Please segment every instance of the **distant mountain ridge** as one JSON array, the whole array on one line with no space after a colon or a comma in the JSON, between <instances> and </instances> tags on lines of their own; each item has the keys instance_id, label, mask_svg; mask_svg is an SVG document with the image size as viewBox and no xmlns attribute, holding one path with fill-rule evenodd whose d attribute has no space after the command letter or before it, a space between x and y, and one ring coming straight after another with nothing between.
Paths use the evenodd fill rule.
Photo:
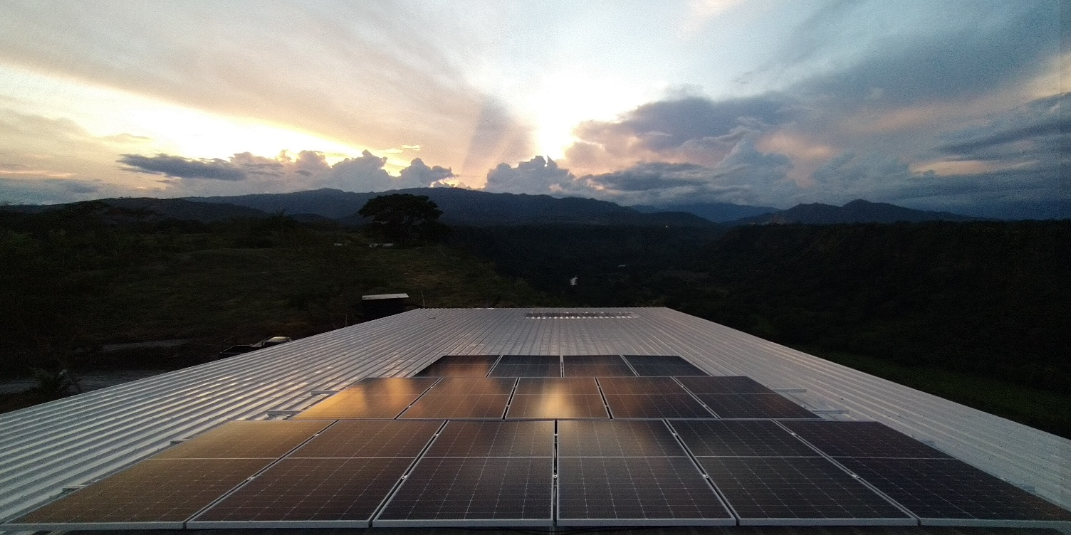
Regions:
<instances>
[{"instance_id":1,"label":"distant mountain ridge","mask_svg":"<svg viewBox=\"0 0 1071 535\"><path fill-rule=\"evenodd\" d=\"M738 219L729 223L733 225L764 224L818 224L881 223L938 221L976 221L982 219L945 212L935 212L911 209L887 203L877 203L858 199L839 207L822 203L800 204L788 209L772 213Z\"/></svg>"},{"instance_id":2,"label":"distant mountain ridge","mask_svg":"<svg viewBox=\"0 0 1071 535\"><path fill-rule=\"evenodd\" d=\"M636 210L645 213L670 212L681 212L690 213L716 223L725 223L744 218L758 216L779 211L777 208L763 206L741 205L729 203L712 202L712 203L671 204L659 205L636 205L630 207Z\"/></svg>"}]
</instances>

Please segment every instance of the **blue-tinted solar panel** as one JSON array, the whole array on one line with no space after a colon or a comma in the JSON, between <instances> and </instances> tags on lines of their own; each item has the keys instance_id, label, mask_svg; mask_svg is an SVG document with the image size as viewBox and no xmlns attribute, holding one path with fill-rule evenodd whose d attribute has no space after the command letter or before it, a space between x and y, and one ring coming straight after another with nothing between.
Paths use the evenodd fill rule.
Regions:
<instances>
[{"instance_id":1,"label":"blue-tinted solar panel","mask_svg":"<svg viewBox=\"0 0 1071 535\"><path fill-rule=\"evenodd\" d=\"M564 457L559 460L558 524L564 526L653 525L732 525L736 523L688 457Z\"/></svg>"},{"instance_id":2,"label":"blue-tinted solar panel","mask_svg":"<svg viewBox=\"0 0 1071 535\"><path fill-rule=\"evenodd\" d=\"M714 417L701 404L688 394L670 394L612 395L608 394L605 396L612 418L668 418L672 419L681 418L710 418Z\"/></svg>"},{"instance_id":3,"label":"blue-tinted solar panel","mask_svg":"<svg viewBox=\"0 0 1071 535\"><path fill-rule=\"evenodd\" d=\"M696 457L700 464L740 518L741 525L813 524L856 524L863 523L901 525L915 525L915 520L826 459L813 457Z\"/></svg>"},{"instance_id":4,"label":"blue-tinted solar panel","mask_svg":"<svg viewBox=\"0 0 1071 535\"><path fill-rule=\"evenodd\" d=\"M635 376L634 372L619 355L603 355L599 356L563 356L564 377L601 377L624 376Z\"/></svg>"},{"instance_id":5,"label":"blue-tinted solar panel","mask_svg":"<svg viewBox=\"0 0 1071 535\"><path fill-rule=\"evenodd\" d=\"M504 355L490 373L490 377L562 377L560 357L556 356L536 356Z\"/></svg>"},{"instance_id":6,"label":"blue-tinted solar panel","mask_svg":"<svg viewBox=\"0 0 1071 535\"><path fill-rule=\"evenodd\" d=\"M473 356L445 356L425 368L415 375L418 377L435 376L482 377L487 375L491 368L498 359L498 355L475 355Z\"/></svg>"},{"instance_id":7,"label":"blue-tinted solar panel","mask_svg":"<svg viewBox=\"0 0 1071 535\"><path fill-rule=\"evenodd\" d=\"M470 526L550 526L552 522L553 459L549 457L528 458L424 457L418 463L386 506L373 522L373 526L440 526L447 525Z\"/></svg>"},{"instance_id":8,"label":"blue-tinted solar panel","mask_svg":"<svg viewBox=\"0 0 1071 535\"><path fill-rule=\"evenodd\" d=\"M951 458L950 456L877 422L833 421L787 421L784 425L831 457L878 457L901 458Z\"/></svg>"},{"instance_id":9,"label":"blue-tinted solar panel","mask_svg":"<svg viewBox=\"0 0 1071 535\"><path fill-rule=\"evenodd\" d=\"M626 355L624 357L639 376L704 376L708 374L678 356L632 356Z\"/></svg>"},{"instance_id":10,"label":"blue-tinted solar panel","mask_svg":"<svg viewBox=\"0 0 1071 535\"><path fill-rule=\"evenodd\" d=\"M704 403L718 416L722 418L782 419L818 418L818 416L785 398L777 394L695 394Z\"/></svg>"},{"instance_id":11,"label":"blue-tinted solar panel","mask_svg":"<svg viewBox=\"0 0 1071 535\"><path fill-rule=\"evenodd\" d=\"M463 421L450 421L426 453L424 457L552 457L554 452L554 421L467 422Z\"/></svg>"},{"instance_id":12,"label":"blue-tinted solar panel","mask_svg":"<svg viewBox=\"0 0 1071 535\"><path fill-rule=\"evenodd\" d=\"M705 376L701 377L679 377L678 380L690 391L694 393L729 394L749 394L764 393L773 394L773 391L748 377L742 376Z\"/></svg>"},{"instance_id":13,"label":"blue-tinted solar panel","mask_svg":"<svg viewBox=\"0 0 1071 535\"><path fill-rule=\"evenodd\" d=\"M672 422L671 425L691 452L697 456L766 457L806 456L817 457L818 453L771 421L751 420L682 420Z\"/></svg>"},{"instance_id":14,"label":"blue-tinted solar panel","mask_svg":"<svg viewBox=\"0 0 1071 535\"><path fill-rule=\"evenodd\" d=\"M1015 527L1029 526L1029 522L1048 523L1062 522L1061 527L1071 527L1071 513L1055 505L958 460L946 459L837 458L838 462L895 500L922 519L922 524L943 525L1001 525Z\"/></svg>"},{"instance_id":15,"label":"blue-tinted solar panel","mask_svg":"<svg viewBox=\"0 0 1071 535\"><path fill-rule=\"evenodd\" d=\"M623 456L640 457L663 456L685 456L685 453L664 423L657 421L646 421L613 420L609 421L558 421L559 457L582 456Z\"/></svg>"}]
</instances>

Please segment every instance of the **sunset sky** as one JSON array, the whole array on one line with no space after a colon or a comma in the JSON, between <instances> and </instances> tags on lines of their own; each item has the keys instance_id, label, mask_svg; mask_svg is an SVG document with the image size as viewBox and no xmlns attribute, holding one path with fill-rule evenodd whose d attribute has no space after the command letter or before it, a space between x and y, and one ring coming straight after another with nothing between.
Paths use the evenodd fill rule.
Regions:
<instances>
[{"instance_id":1,"label":"sunset sky","mask_svg":"<svg viewBox=\"0 0 1071 535\"><path fill-rule=\"evenodd\" d=\"M363 192L433 185L458 185L491 191L594 197L626 205L716 202L787 207L803 202L843 203L858 198L913 207L1001 217L1071 217L1071 114L1071 51L1061 47L1061 31L1071 43L1071 8L1059 0L835 1L768 0L618 1L323 1L319 2L211 1L5 1L0 2L0 203L50 203L118 196L167 197L296 191L324 187Z\"/></svg>"}]
</instances>

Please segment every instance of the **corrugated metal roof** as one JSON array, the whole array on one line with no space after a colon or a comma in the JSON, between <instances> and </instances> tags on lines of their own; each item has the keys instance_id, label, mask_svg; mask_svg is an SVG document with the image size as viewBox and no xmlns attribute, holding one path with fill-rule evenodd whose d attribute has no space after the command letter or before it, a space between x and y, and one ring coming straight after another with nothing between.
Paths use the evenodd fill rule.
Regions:
<instances>
[{"instance_id":1,"label":"corrugated metal roof","mask_svg":"<svg viewBox=\"0 0 1071 535\"><path fill-rule=\"evenodd\" d=\"M665 308L622 308L612 309L430 309L417 310L242 355L0 415L0 519L6 520L56 495L66 486L86 483L167 447L172 440L190 436L230 420L282 417L313 404L324 391L335 391L365 376L409 376L446 354L517 354L584 355L597 354L680 355L712 374L747 375L831 417L880 421L1015 484L1025 485L1064 507L1071 507L1071 441L796 351L723 326ZM584 314L609 311L629 314ZM526 317L533 312L557 314Z\"/></svg>"}]
</instances>

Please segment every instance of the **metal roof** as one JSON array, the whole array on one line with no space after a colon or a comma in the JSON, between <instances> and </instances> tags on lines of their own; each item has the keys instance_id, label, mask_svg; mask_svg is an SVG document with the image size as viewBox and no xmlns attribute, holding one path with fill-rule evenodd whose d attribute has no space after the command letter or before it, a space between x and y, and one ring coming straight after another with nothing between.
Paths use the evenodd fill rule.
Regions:
<instances>
[{"instance_id":1,"label":"metal roof","mask_svg":"<svg viewBox=\"0 0 1071 535\"><path fill-rule=\"evenodd\" d=\"M714 375L747 375L830 418L880 421L1008 481L1027 488L1067 508L1071 508L1071 441L808 355L714 323L665 308L571 309L420 309L218 361L184 369L0 415L0 520L7 520L54 497L65 487L85 484L167 447L174 440L188 437L230 420L284 418L315 403L320 398L367 376L410 376L443 355L502 354L535 355L679 355Z\"/></svg>"}]
</instances>

